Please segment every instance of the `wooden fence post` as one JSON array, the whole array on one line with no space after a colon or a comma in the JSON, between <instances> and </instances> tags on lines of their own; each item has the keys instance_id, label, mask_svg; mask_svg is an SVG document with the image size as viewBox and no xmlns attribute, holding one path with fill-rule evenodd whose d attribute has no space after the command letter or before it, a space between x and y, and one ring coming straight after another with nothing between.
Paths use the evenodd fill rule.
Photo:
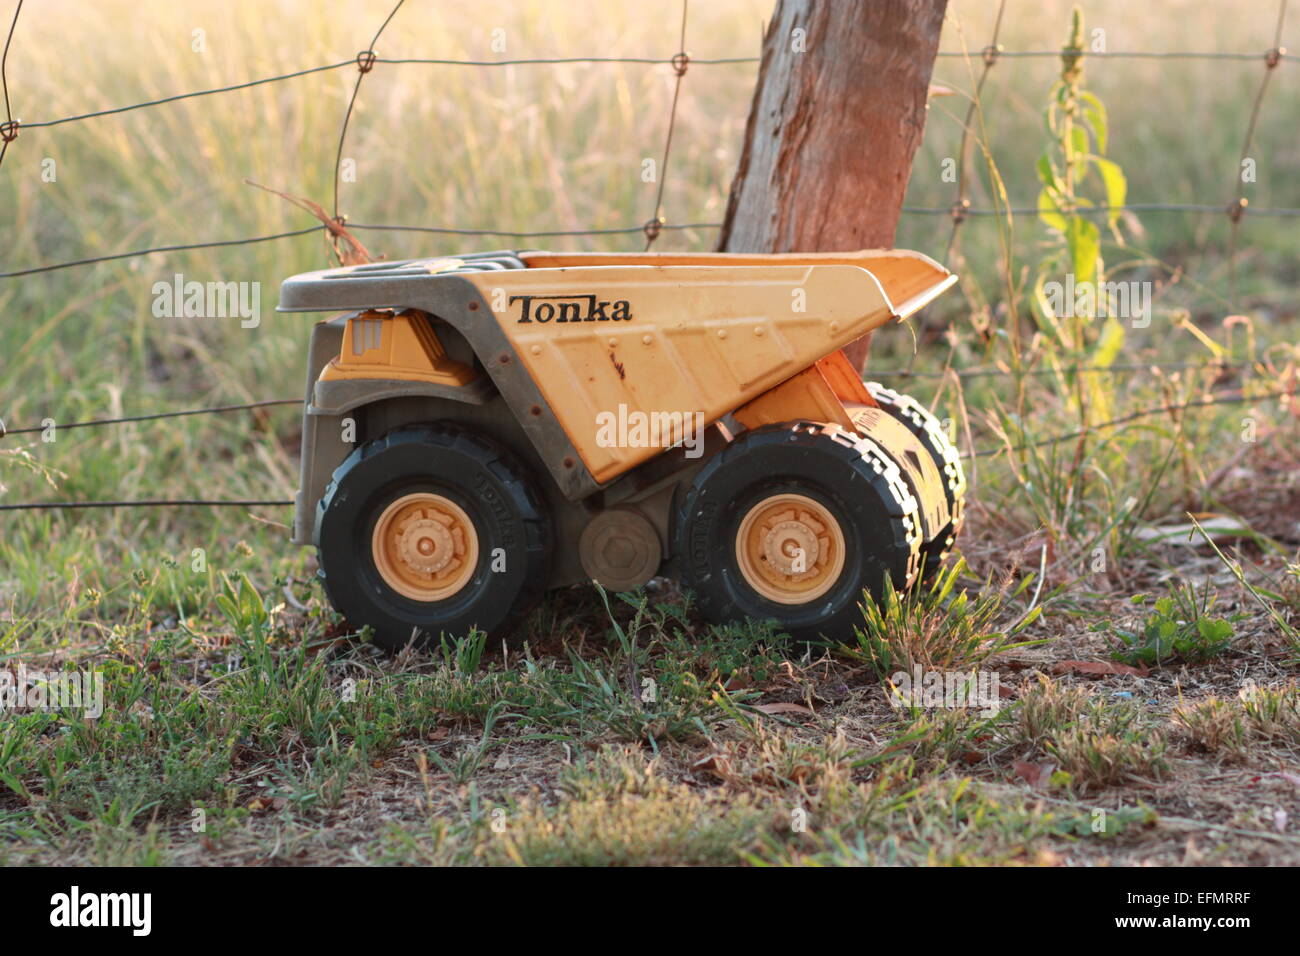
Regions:
<instances>
[{"instance_id":1,"label":"wooden fence post","mask_svg":"<svg viewBox=\"0 0 1300 956\"><path fill-rule=\"evenodd\" d=\"M764 39L762 57L743 148L718 246L720 251L755 252L842 251L892 246L913 157L923 136L929 85L947 0L779 0ZM865 365L869 336L845 349L858 369Z\"/></svg>"}]
</instances>

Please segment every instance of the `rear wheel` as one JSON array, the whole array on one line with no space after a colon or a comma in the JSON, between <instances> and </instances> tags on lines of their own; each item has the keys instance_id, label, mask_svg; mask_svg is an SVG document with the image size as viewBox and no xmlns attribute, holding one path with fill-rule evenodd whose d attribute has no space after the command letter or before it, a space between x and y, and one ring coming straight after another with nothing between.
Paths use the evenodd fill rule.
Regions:
<instances>
[{"instance_id":1,"label":"rear wheel","mask_svg":"<svg viewBox=\"0 0 1300 956\"><path fill-rule=\"evenodd\" d=\"M927 409L912 397L887 388L879 383L867 382L866 387L882 410L905 425L919 440L930 454L943 476L945 493L951 519L932 540L922 545L922 578L927 577L937 569L948 556L964 521L964 499L966 483L959 453L948 437L940 421Z\"/></svg>"},{"instance_id":2,"label":"rear wheel","mask_svg":"<svg viewBox=\"0 0 1300 956\"><path fill-rule=\"evenodd\" d=\"M325 589L332 604L355 626L370 625L378 645L397 650L413 639L421 645L443 633L459 637L475 627L495 637L506 637L541 596L548 575L551 553L550 524L540 497L522 466L503 449L479 436L448 427L403 428L357 448L336 471L317 509L315 537Z\"/></svg>"},{"instance_id":3,"label":"rear wheel","mask_svg":"<svg viewBox=\"0 0 1300 956\"><path fill-rule=\"evenodd\" d=\"M877 444L833 425L805 422L767 426L742 435L704 465L684 495L675 520L676 550L681 562L683 584L694 593L698 609L711 620L775 619L787 633L799 640L848 640L861 617L859 605L865 591L878 600L889 580L897 590L907 587L918 571L921 523L916 504L897 465Z\"/></svg>"}]
</instances>

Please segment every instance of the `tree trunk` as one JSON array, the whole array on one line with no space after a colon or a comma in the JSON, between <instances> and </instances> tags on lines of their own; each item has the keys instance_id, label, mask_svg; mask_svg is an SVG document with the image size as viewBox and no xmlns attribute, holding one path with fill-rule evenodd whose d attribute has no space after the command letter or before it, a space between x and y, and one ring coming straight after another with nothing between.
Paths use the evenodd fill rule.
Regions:
<instances>
[{"instance_id":1,"label":"tree trunk","mask_svg":"<svg viewBox=\"0 0 1300 956\"><path fill-rule=\"evenodd\" d=\"M718 246L721 251L750 252L848 251L892 246L913 158L923 134L929 85L947 0L779 0L764 39L761 64L743 148ZM845 348L858 369L865 365L869 336Z\"/></svg>"}]
</instances>

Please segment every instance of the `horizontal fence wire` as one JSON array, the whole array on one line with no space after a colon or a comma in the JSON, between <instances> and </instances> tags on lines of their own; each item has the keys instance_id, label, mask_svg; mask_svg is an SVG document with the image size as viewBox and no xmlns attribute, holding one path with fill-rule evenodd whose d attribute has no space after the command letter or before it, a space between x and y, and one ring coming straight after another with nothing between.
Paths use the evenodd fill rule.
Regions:
<instances>
[{"instance_id":1,"label":"horizontal fence wire","mask_svg":"<svg viewBox=\"0 0 1300 956\"><path fill-rule=\"evenodd\" d=\"M1117 363L1110 365L1073 365L1061 369L1041 368L1015 371L1001 367L951 368L940 370L915 370L906 368L887 370L868 370L870 376L896 378L942 378L954 375L960 379L989 378L1010 378L1015 376L1036 377L1060 374L1128 374L1172 370L1203 370L1228 371L1246 369L1252 366L1248 363L1217 361L1199 362L1153 362Z\"/></svg>"},{"instance_id":2,"label":"horizontal fence wire","mask_svg":"<svg viewBox=\"0 0 1300 956\"><path fill-rule=\"evenodd\" d=\"M1084 58L1117 59L1166 59L1214 61L1219 60L1254 61L1268 60L1275 51L1269 50L1259 53L1201 51L1099 51L1083 50ZM1062 50L1008 50L997 48L989 53L994 58L1024 59L1051 58L1060 59ZM940 51L935 55L940 58L964 58L971 55L965 51ZM1300 56L1280 50L1276 53L1279 59L1290 61L1300 60Z\"/></svg>"},{"instance_id":3,"label":"horizontal fence wire","mask_svg":"<svg viewBox=\"0 0 1300 956\"><path fill-rule=\"evenodd\" d=\"M71 123L112 115L116 115L184 100L237 91L319 73L331 71L355 65L354 59L300 70L289 73L265 77L241 83L177 94L151 100L43 121L23 121L20 125L21 129L49 128Z\"/></svg>"},{"instance_id":4,"label":"horizontal fence wire","mask_svg":"<svg viewBox=\"0 0 1300 956\"><path fill-rule=\"evenodd\" d=\"M301 398L276 398L244 403L230 404L101 419L95 419L53 424L57 430L98 427L257 409L261 408L304 404ZM1021 376L1094 373L1103 374L1128 374L1172 370L1212 370L1218 372L1247 369L1250 364L1221 361L1200 362L1169 362L1119 363L1106 366L1071 366L1062 370L1046 369L1021 370ZM872 378L942 378L954 376L960 379L1011 377L1014 373L1009 369L997 367L978 367L935 370L891 369L868 371ZM0 438L12 435L40 433L48 429L44 424L8 429L0 419Z\"/></svg>"},{"instance_id":5,"label":"horizontal fence wire","mask_svg":"<svg viewBox=\"0 0 1300 956\"><path fill-rule=\"evenodd\" d=\"M1213 205L1208 204L1158 203L1128 203L1121 205L1111 206L1103 204L1061 211L1086 215L1128 211L1137 212L1166 212L1236 214L1238 207L1234 204ZM960 214L966 216L1003 216L1009 213L1016 215L1038 215L1038 207L1028 205L999 208L962 207ZM1244 216L1271 217L1289 217L1300 216L1300 208L1259 207L1245 206L1239 213ZM906 214L954 216L954 207L933 207L905 206L901 210Z\"/></svg>"},{"instance_id":6,"label":"horizontal fence wire","mask_svg":"<svg viewBox=\"0 0 1300 956\"><path fill-rule=\"evenodd\" d=\"M90 265L163 253L240 246L305 236L323 230L323 226L312 226L279 233L235 239L161 246L56 263L0 273L0 279L10 279ZM483 229L393 224L348 223L349 229L473 237L540 238L573 238L615 235L632 235L645 232L646 224L618 227L583 229L527 230ZM1081 211L1087 213L1117 211L1209 213L1225 214L1232 217L1237 207L1197 204L1138 203L1119 206L1097 206ZM1002 216L1010 213L1016 215L1037 215L1037 208L1025 206L1005 209L964 208L960 215L974 217ZM1283 218L1300 217L1300 208L1245 207L1240 213L1245 217L1270 217ZM665 231L716 230L721 228L722 222L700 222L674 223L660 222L657 229ZM954 215L951 207L905 207L901 212L912 215Z\"/></svg>"},{"instance_id":7,"label":"horizontal fence wire","mask_svg":"<svg viewBox=\"0 0 1300 956\"><path fill-rule=\"evenodd\" d=\"M444 59L434 58L384 58L376 57L375 63L402 64L415 64L480 67L495 67L525 65L599 64L624 64L674 66L674 58L652 57L554 57L524 58L497 60ZM759 57L738 57L696 58L692 56L690 60L691 65L729 65L761 62Z\"/></svg>"},{"instance_id":8,"label":"horizontal fence wire","mask_svg":"<svg viewBox=\"0 0 1300 956\"><path fill-rule=\"evenodd\" d=\"M162 253L249 245L311 234L323 230L321 225L267 235L228 240L222 240L154 247L127 252L111 254L57 263L4 273L0 273L0 279L13 278L55 271L63 269Z\"/></svg>"},{"instance_id":9,"label":"horizontal fence wire","mask_svg":"<svg viewBox=\"0 0 1300 956\"><path fill-rule=\"evenodd\" d=\"M184 100L237 91L357 65L355 58L229 85L186 92L150 100L42 121L22 121L21 129L45 128L144 109ZM548 66L571 64L611 64L673 66L673 57L608 57L574 56L518 58L497 60L411 57L393 58L373 56L369 61L375 64L452 66L484 68L537 65ZM1097 52L1085 51L1085 58L1114 59L1151 59L1259 61L1268 58L1271 51L1256 53L1193 51L1127 51ZM691 56L690 65L712 66L760 63L760 56L748 56L699 58ZM995 54L998 59L1060 58L1062 51L1032 50L1023 51L999 50ZM965 58L971 55L964 51L938 51L937 58ZM1300 61L1300 55L1280 52L1278 58L1284 61Z\"/></svg>"},{"instance_id":10,"label":"horizontal fence wire","mask_svg":"<svg viewBox=\"0 0 1300 956\"><path fill-rule=\"evenodd\" d=\"M1085 438L1116 427L1159 415L1232 404L1244 404L1294 396L1298 390L1291 388L1253 394L1235 393L1142 409L1089 427L1029 442L1012 445L1003 444L982 449L970 449L963 457L970 459L993 457L1005 452L1017 453ZM186 499L153 499L53 502L23 502L0 505L0 511L39 511L93 509L194 507L277 507L295 505L295 499ZM231 406L216 406L202 409L72 423L60 428L102 426L164 418L257 408L269 405L302 404L300 399L282 399ZM37 427L13 430L10 434L38 431Z\"/></svg>"},{"instance_id":11,"label":"horizontal fence wire","mask_svg":"<svg viewBox=\"0 0 1300 956\"><path fill-rule=\"evenodd\" d=\"M1240 394L1226 395L1145 409L1124 415L1090 427L1038 440L1010 446L998 446L980 450L970 450L970 458L985 458L994 456L1004 451L1019 452L1081 439L1100 431L1159 415L1223 405L1244 404L1276 398L1285 398L1297 395L1297 390L1293 388L1269 391L1252 395Z\"/></svg>"},{"instance_id":12,"label":"horizontal fence wire","mask_svg":"<svg viewBox=\"0 0 1300 956\"><path fill-rule=\"evenodd\" d=\"M620 235L644 233L644 225L592 229L521 231L402 225L348 223L348 227L362 230L393 231L471 236L498 236L514 238L580 237L604 235ZM662 224L659 228L666 230L721 229L721 223L703 222L697 223Z\"/></svg>"},{"instance_id":13,"label":"horizontal fence wire","mask_svg":"<svg viewBox=\"0 0 1300 956\"><path fill-rule=\"evenodd\" d=\"M221 413L277 406L303 404L303 400L295 398L259 400L254 402L207 407L203 408L151 413L115 418L78 421L64 424L56 423L55 427L59 430L94 427ZM32 426L7 430L0 421L0 436L42 432L46 430L45 426Z\"/></svg>"},{"instance_id":14,"label":"horizontal fence wire","mask_svg":"<svg viewBox=\"0 0 1300 956\"><path fill-rule=\"evenodd\" d=\"M196 90L145 101L47 120L20 122L20 129L50 128L70 123L140 110L185 100L238 91L358 65L355 58L224 86ZM501 67L527 65L597 64L617 64L673 66L673 58L653 57L580 57L524 58L504 60L479 60L424 58L388 58L367 55L366 60L369 64L466 66L471 67ZM759 62L757 57L691 58L691 65L722 65Z\"/></svg>"},{"instance_id":15,"label":"horizontal fence wire","mask_svg":"<svg viewBox=\"0 0 1300 956\"><path fill-rule=\"evenodd\" d=\"M37 511L60 510L111 509L136 507L151 508L186 507L265 507L290 506L295 503L293 499L254 499L248 500L214 499L140 499L138 500L63 502L36 502L9 504L0 504L0 511Z\"/></svg>"}]
</instances>

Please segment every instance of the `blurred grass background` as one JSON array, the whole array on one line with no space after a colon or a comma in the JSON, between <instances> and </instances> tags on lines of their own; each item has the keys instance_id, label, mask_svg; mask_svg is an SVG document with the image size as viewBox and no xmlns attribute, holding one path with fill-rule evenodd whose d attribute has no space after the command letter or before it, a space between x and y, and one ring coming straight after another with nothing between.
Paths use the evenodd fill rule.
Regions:
<instances>
[{"instance_id":1,"label":"blurred grass background","mask_svg":"<svg viewBox=\"0 0 1300 956\"><path fill-rule=\"evenodd\" d=\"M528 231L617 228L641 224L653 214L655 184L641 182L641 161L661 157L674 76L668 65L582 64L473 67L380 64L363 82L343 156L356 159L356 181L343 183L341 209L353 222ZM351 68L59 126L23 130L0 167L0 272L151 246L263 235L312 225L312 220L276 197L242 185L245 178L329 204L338 131L357 73ZM272 312L280 278L327 264L324 241L312 235L258 245L148 256L0 281L0 416L12 427L299 394L310 318ZM322 7L302 0L142 3L49 1L25 6L7 62L14 116L37 122L352 59L392 9L389 0ZM1234 196L1241 143L1277 18L1274 4L1086 2L1087 29L1105 29L1107 50L1257 52L1257 61L1089 59L1088 83L1109 105L1113 156L1128 173L1130 201L1227 204ZM287 498L296 485L297 414L291 409L59 433L55 444L13 435L0 446L0 500L183 497ZM125 594L127 572L206 548L212 570L251 568L261 575L303 573L304 554L284 544L285 512L195 511L6 514L0 550L0 604L13 620L41 619L57 604L62 628L93 598ZM1299 232L1294 219L1246 218L1240 235L1240 300L1229 304L1226 215L1142 214L1139 244L1187 276L1160 299L1152 327L1126 343L1126 359L1209 357L1174 321L1186 310L1207 329L1234 311L1247 313L1264 341L1292 341ZM669 57L676 52L679 8L673 5L496 1L451 5L407 1L376 47L383 58ZM757 64L693 65L684 81L663 207L670 223L720 221L741 143ZM983 94L987 142L1016 206L1032 206L1038 189L1032 167L1045 142L1041 111L1059 65L1055 59L1004 59L995 66ZM1254 207L1300 207L1297 63L1282 63L1265 98L1252 152L1259 177L1245 192ZM260 327L242 330L238 320L154 319L152 285L180 273L200 281L261 282ZM756 56L772 0L721 0L691 7L687 47L696 58ZM362 232L371 251L394 258L513 246L595 249L640 249L641 234L534 240ZM966 99L936 98L908 192L909 206L949 206L956 188L942 179L943 160L956 156ZM975 56L940 58L933 82L970 91L997 4L951 2L941 49ZM1057 50L1067 34L1070 3L1010 4L1000 40L1008 50ZM993 218L976 218L961 229L961 268L989 299L996 328L1001 261ZM896 244L941 257L951 228L947 217L905 215ZM1032 217L1017 217L1012 273L1031 268L1045 236ZM977 304L953 293L930 315L966 337ZM875 363L892 369L910 360L912 336L877 335ZM710 249L712 229L665 232L655 248ZM978 148L972 156L972 203L992 204ZM920 354L917 368L940 364L946 349ZM57 182L41 180L46 159L55 160ZM1294 17L1282 45L1300 47ZM203 30L204 53L192 50L194 30ZM1154 393L1136 385L1132 401Z\"/></svg>"}]
</instances>

